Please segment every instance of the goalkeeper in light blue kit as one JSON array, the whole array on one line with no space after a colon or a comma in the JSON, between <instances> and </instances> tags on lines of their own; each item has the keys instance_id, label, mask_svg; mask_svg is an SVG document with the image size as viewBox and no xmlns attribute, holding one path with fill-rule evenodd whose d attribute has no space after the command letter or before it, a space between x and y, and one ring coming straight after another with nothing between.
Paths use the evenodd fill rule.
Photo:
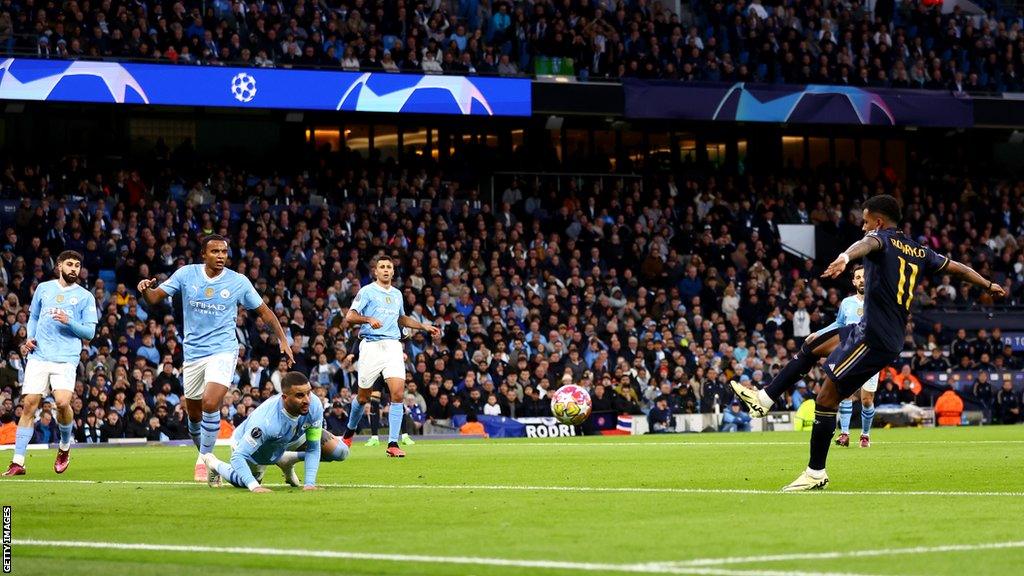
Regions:
<instances>
[{"instance_id":1,"label":"goalkeeper in light blue kit","mask_svg":"<svg viewBox=\"0 0 1024 576\"><path fill-rule=\"evenodd\" d=\"M857 293L844 299L839 308L835 322L824 330L827 330L853 324L858 324L863 316L865 288L864 270L863 266L857 266L853 273L853 284ZM861 388L862 420L862 433L860 437L860 447L865 448L870 447L870 432L875 411L873 403L874 395L877 390L879 376L876 372ZM840 401L839 410L840 435L835 441L838 446L849 447L849 434L853 408L853 397Z\"/></svg>"},{"instance_id":2,"label":"goalkeeper in light blue kit","mask_svg":"<svg viewBox=\"0 0 1024 576\"><path fill-rule=\"evenodd\" d=\"M311 394L311 384L302 373L293 371L286 374L281 381L281 393L271 397L254 410L234 432L230 463L222 462L211 452L203 455L205 465L235 486L259 493L271 491L261 485L266 465L275 464L281 468L287 483L298 488L300 484L293 467L300 461L304 462L304 490L315 490L319 463L345 460L349 453L348 447L337 437L323 429L324 412L321 400Z\"/></svg>"},{"instance_id":3,"label":"goalkeeper in light blue kit","mask_svg":"<svg viewBox=\"0 0 1024 576\"><path fill-rule=\"evenodd\" d=\"M58 278L38 284L33 294L27 330L27 340L21 344L20 351L27 358L22 392L23 409L17 430L14 456L3 476L17 476L26 474L25 454L34 432L36 411L42 398L52 392L56 404L59 435L58 453L53 467L56 473L63 473L69 465L74 416L71 404L83 342L93 338L98 320L95 297L78 283L83 257L76 251L64 251L56 258Z\"/></svg>"}]
</instances>

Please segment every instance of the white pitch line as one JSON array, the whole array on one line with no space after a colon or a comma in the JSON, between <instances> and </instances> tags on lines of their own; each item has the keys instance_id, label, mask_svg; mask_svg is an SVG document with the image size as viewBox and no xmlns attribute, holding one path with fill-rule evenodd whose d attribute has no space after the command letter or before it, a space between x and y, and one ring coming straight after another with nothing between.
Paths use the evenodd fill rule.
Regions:
<instances>
[{"instance_id":1,"label":"white pitch line","mask_svg":"<svg viewBox=\"0 0 1024 576\"><path fill-rule=\"evenodd\" d=\"M194 553L239 554L259 556L342 559L410 563L448 564L600 572L622 572L652 574L676 574L702 576L864 576L853 574L810 572L795 570L735 570L690 566L675 566L649 563L637 564L587 563L545 560L533 560L479 557L371 553L365 552L232 547L106 542L18 539L13 542L13 546L29 546L67 548L130 550Z\"/></svg>"},{"instance_id":2,"label":"white pitch line","mask_svg":"<svg viewBox=\"0 0 1024 576\"><path fill-rule=\"evenodd\" d=\"M646 442L640 441L606 442L602 441L580 442L566 442L562 441L540 442L511 441L505 442L465 442L443 442L437 441L425 442L419 445L428 447L439 446L494 447L546 446L593 447L647 446L651 447L668 446L705 447L742 446L808 446L808 441L779 441L765 442L743 441L706 442L696 441L692 442L680 441L656 441ZM884 445L888 446L907 445L1013 445L1024 444L1024 440L1011 440L953 441L949 440L923 441L879 441L872 439L872 446Z\"/></svg>"},{"instance_id":3,"label":"white pitch line","mask_svg":"<svg viewBox=\"0 0 1024 576\"><path fill-rule=\"evenodd\" d=\"M1024 498L1024 492L970 491L854 491L826 490L792 493L784 493L778 490L753 489L705 488L561 486L521 485L428 484L329 483L318 485L326 488L371 489L450 490L557 492L630 493L653 494L713 494L736 495L778 495L784 497L792 497L801 495L882 496L1000 497ZM2 480L13 486L18 483L52 483L56 484L185 486L206 488L206 484L186 481L104 480L50 479L23 479ZM283 487L285 484L264 484L270 487Z\"/></svg>"},{"instance_id":4,"label":"white pitch line","mask_svg":"<svg viewBox=\"0 0 1024 576\"><path fill-rule=\"evenodd\" d=\"M1024 541L1009 541L1002 542L971 544L955 544L935 546L923 546L904 548L891 548L815 553L806 553L737 557L708 558L653 564L680 567L709 566L771 562L780 562L800 560L816 560L905 555L1005 549L1024 548Z\"/></svg>"}]
</instances>

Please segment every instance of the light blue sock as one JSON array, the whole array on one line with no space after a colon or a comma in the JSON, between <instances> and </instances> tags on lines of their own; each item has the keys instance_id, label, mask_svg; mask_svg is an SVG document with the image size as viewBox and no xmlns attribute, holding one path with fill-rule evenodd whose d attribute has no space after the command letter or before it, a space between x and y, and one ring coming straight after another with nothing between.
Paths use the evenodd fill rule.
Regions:
<instances>
[{"instance_id":1,"label":"light blue sock","mask_svg":"<svg viewBox=\"0 0 1024 576\"><path fill-rule=\"evenodd\" d=\"M360 422L364 413L364 408L363 404L359 402L358 398L353 398L350 410L348 425L348 430L358 430Z\"/></svg>"},{"instance_id":2,"label":"light blue sock","mask_svg":"<svg viewBox=\"0 0 1024 576\"><path fill-rule=\"evenodd\" d=\"M849 434L850 425L852 417L853 407L853 401L848 399L840 402L838 412L839 412L840 428L842 434Z\"/></svg>"},{"instance_id":3,"label":"light blue sock","mask_svg":"<svg viewBox=\"0 0 1024 576\"><path fill-rule=\"evenodd\" d=\"M216 442L220 429L221 416L219 412L205 412L204 410L202 419L200 441L200 454L204 454L212 452Z\"/></svg>"},{"instance_id":4,"label":"light blue sock","mask_svg":"<svg viewBox=\"0 0 1024 576\"><path fill-rule=\"evenodd\" d=\"M869 435L872 426L873 418L875 414L875 409L874 405L867 407L862 408L862 433L865 435Z\"/></svg>"},{"instance_id":5,"label":"light blue sock","mask_svg":"<svg viewBox=\"0 0 1024 576\"><path fill-rule=\"evenodd\" d=\"M188 431L197 449L200 448L201 425L201 421L194 421L187 417L186 418Z\"/></svg>"},{"instance_id":6,"label":"light blue sock","mask_svg":"<svg viewBox=\"0 0 1024 576\"><path fill-rule=\"evenodd\" d=\"M19 465L24 466L25 462L25 456L28 446L31 441L34 431L32 427L24 427L18 426L16 433L15 451L12 458L12 462Z\"/></svg>"},{"instance_id":7,"label":"light blue sock","mask_svg":"<svg viewBox=\"0 0 1024 576\"><path fill-rule=\"evenodd\" d=\"M404 404L400 402L391 402L389 409L389 414L388 418L389 422L389 442L397 442L400 436L400 432L404 415Z\"/></svg>"},{"instance_id":8,"label":"light blue sock","mask_svg":"<svg viewBox=\"0 0 1024 576\"><path fill-rule=\"evenodd\" d=\"M73 423L63 424L58 422L59 434L60 432L59 447L62 450L68 450L72 441Z\"/></svg>"}]
</instances>

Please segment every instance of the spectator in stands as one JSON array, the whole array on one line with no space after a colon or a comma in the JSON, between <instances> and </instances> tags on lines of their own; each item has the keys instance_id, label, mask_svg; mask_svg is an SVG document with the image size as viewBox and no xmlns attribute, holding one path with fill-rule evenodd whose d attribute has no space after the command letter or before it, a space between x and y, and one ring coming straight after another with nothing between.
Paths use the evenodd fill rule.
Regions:
<instances>
[{"instance_id":1,"label":"spectator in stands","mask_svg":"<svg viewBox=\"0 0 1024 576\"><path fill-rule=\"evenodd\" d=\"M124 438L124 425L118 412L111 410L106 416L106 420L100 429L101 442L107 442L112 439L117 439Z\"/></svg>"},{"instance_id":2,"label":"spectator in stands","mask_svg":"<svg viewBox=\"0 0 1024 576\"><path fill-rule=\"evenodd\" d=\"M951 368L949 360L944 357L942 348L933 348L931 352L931 357L924 363L923 368L924 371L933 372L946 372ZM963 356L960 358L969 358L968 356Z\"/></svg>"},{"instance_id":3,"label":"spectator in stands","mask_svg":"<svg viewBox=\"0 0 1024 576\"><path fill-rule=\"evenodd\" d=\"M800 380L791 394L791 398L789 404L789 408L793 410L798 410L808 395L807 384L804 380Z\"/></svg>"},{"instance_id":4,"label":"spectator in stands","mask_svg":"<svg viewBox=\"0 0 1024 576\"><path fill-rule=\"evenodd\" d=\"M988 417L992 407L993 393L993 389L989 379L989 372L979 372L972 387L972 395L983 407Z\"/></svg>"},{"instance_id":5,"label":"spectator in stands","mask_svg":"<svg viewBox=\"0 0 1024 576\"><path fill-rule=\"evenodd\" d=\"M124 434L125 438L146 438L149 434L149 429L147 419L147 415L145 409L141 407L136 407L131 413L131 417L125 427Z\"/></svg>"},{"instance_id":6,"label":"spectator in stands","mask_svg":"<svg viewBox=\"0 0 1024 576\"><path fill-rule=\"evenodd\" d=\"M751 418L749 414L742 410L739 402L735 400L729 404L729 409L724 412L720 431L727 432L749 432L751 428Z\"/></svg>"},{"instance_id":7,"label":"spectator in stands","mask_svg":"<svg viewBox=\"0 0 1024 576\"><path fill-rule=\"evenodd\" d=\"M412 394L406 394L405 399L405 416L403 424L405 433L418 435L423 433L423 427L426 420L426 414L419 405L416 400L416 396ZM498 411L496 415L501 415L500 408L495 400L495 406L498 406Z\"/></svg>"},{"instance_id":8,"label":"spectator in stands","mask_svg":"<svg viewBox=\"0 0 1024 576\"><path fill-rule=\"evenodd\" d=\"M483 424L478 421L478 418L475 412L468 412L466 415L466 421L459 429L459 433L462 435L478 435L486 437L487 436Z\"/></svg>"},{"instance_id":9,"label":"spectator in stands","mask_svg":"<svg viewBox=\"0 0 1024 576\"><path fill-rule=\"evenodd\" d=\"M13 413L5 413L0 414L0 445L13 445L15 442L15 437L17 426L15 422Z\"/></svg>"},{"instance_id":10,"label":"spectator in stands","mask_svg":"<svg viewBox=\"0 0 1024 576\"><path fill-rule=\"evenodd\" d=\"M956 339L950 344L950 358L954 364L959 365L963 357L969 358L973 357L973 349L971 344L967 339L965 329L962 328L957 331Z\"/></svg>"},{"instance_id":11,"label":"spectator in stands","mask_svg":"<svg viewBox=\"0 0 1024 576\"><path fill-rule=\"evenodd\" d=\"M1008 370L1019 370L1024 369L1024 362L1020 355L1014 353L1012 345L1008 344L1003 346L1002 351L999 357L1003 359L1003 369Z\"/></svg>"},{"instance_id":12,"label":"spectator in stands","mask_svg":"<svg viewBox=\"0 0 1024 576\"><path fill-rule=\"evenodd\" d=\"M892 379L901 389L910 391L915 396L919 395L923 389L923 387L919 379L911 373L911 368L909 364L905 364L900 368L900 372Z\"/></svg>"},{"instance_id":13,"label":"spectator in stands","mask_svg":"<svg viewBox=\"0 0 1024 576\"><path fill-rule=\"evenodd\" d=\"M647 416L650 433L667 433L675 431L675 420L669 407L667 397L661 396L656 401L654 406L652 407Z\"/></svg>"},{"instance_id":14,"label":"spectator in stands","mask_svg":"<svg viewBox=\"0 0 1024 576\"><path fill-rule=\"evenodd\" d=\"M35 430L31 442L34 444L47 444L54 443L58 437L59 433L56 422L51 412L46 408L44 403L44 407L35 426Z\"/></svg>"},{"instance_id":15,"label":"spectator in stands","mask_svg":"<svg viewBox=\"0 0 1024 576\"><path fill-rule=\"evenodd\" d=\"M993 420L999 423L1006 424L1015 424L1021 421L1021 415L1022 405L1021 394L1015 390L1011 380L1005 380L1002 387L996 394L993 409Z\"/></svg>"},{"instance_id":16,"label":"spectator in stands","mask_svg":"<svg viewBox=\"0 0 1024 576\"><path fill-rule=\"evenodd\" d=\"M875 403L877 405L897 405L901 403L900 390L896 385L892 378L887 378L882 381L882 385L876 394Z\"/></svg>"},{"instance_id":17,"label":"spectator in stands","mask_svg":"<svg viewBox=\"0 0 1024 576\"><path fill-rule=\"evenodd\" d=\"M438 401L431 405L428 411L428 419L424 424L425 434L449 432L453 431L452 424L453 411L448 394L441 393L438 397Z\"/></svg>"},{"instance_id":18,"label":"spectator in stands","mask_svg":"<svg viewBox=\"0 0 1024 576\"><path fill-rule=\"evenodd\" d=\"M76 442L90 444L102 442L102 426L97 416L96 412L90 411L85 417L81 427L76 428Z\"/></svg>"},{"instance_id":19,"label":"spectator in stands","mask_svg":"<svg viewBox=\"0 0 1024 576\"><path fill-rule=\"evenodd\" d=\"M937 419L938 426L959 426L961 422L964 405L963 401L958 393L951 386L947 386L944 392L936 401L934 409Z\"/></svg>"},{"instance_id":20,"label":"spectator in stands","mask_svg":"<svg viewBox=\"0 0 1024 576\"><path fill-rule=\"evenodd\" d=\"M722 411L732 397L731 391L718 375L716 370L711 369L707 371L707 379L702 387L701 398L701 411L705 413L709 413L713 412L716 406ZM747 383L750 379L746 374L740 377L741 383Z\"/></svg>"},{"instance_id":21,"label":"spectator in stands","mask_svg":"<svg viewBox=\"0 0 1024 576\"><path fill-rule=\"evenodd\" d=\"M342 435L347 428L348 416L346 406L340 398L334 400L328 413L325 418L325 428L334 435Z\"/></svg>"}]
</instances>

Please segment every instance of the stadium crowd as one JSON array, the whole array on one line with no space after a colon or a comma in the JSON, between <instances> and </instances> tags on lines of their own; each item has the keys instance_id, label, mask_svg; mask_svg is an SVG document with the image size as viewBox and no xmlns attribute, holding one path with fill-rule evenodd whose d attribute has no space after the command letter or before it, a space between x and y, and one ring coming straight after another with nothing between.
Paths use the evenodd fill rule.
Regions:
<instances>
[{"instance_id":1,"label":"stadium crowd","mask_svg":"<svg viewBox=\"0 0 1024 576\"><path fill-rule=\"evenodd\" d=\"M814 0L690 1L682 4L682 14L671 13L665 2L589 0L527 2L458 0L316 1L248 2L233 0L157 2L153 1L76 0L43 5L32 0L0 1L0 51L50 58L127 59L213 65L268 66L309 66L371 71L514 75L563 71L564 60L580 78L662 78L683 80L788 82L967 91L1021 91L1024 68L1024 38L1020 13L968 15L958 5L950 14L941 14L941 2L837 2Z\"/></svg>"},{"instance_id":2,"label":"stadium crowd","mask_svg":"<svg viewBox=\"0 0 1024 576\"><path fill-rule=\"evenodd\" d=\"M442 429L459 413L548 416L549 394L565 381L590 388L595 412L620 413L730 411L730 378L764 385L810 332L831 322L850 285L822 283L819 264L782 251L777 226L787 222L812 223L843 247L860 236L858 204L883 188L903 197L907 233L1004 283L1011 306L1024 303L1024 182L979 182L935 174L898 185L866 181L853 170L829 175L662 177L648 183L602 189L594 183L569 181L561 192L516 181L496 193L494 206L438 169L371 162L352 152L336 174L326 161L291 176L252 172L224 165L178 165L190 156L165 152L152 163L99 171L77 156L52 166L6 162L0 175L0 198L15 201L0 238L0 351L0 423L7 427L19 413L18 396L24 368L17 346L24 340L33 286L53 277L54 256L66 248L84 253L81 281L97 298L100 320L95 338L83 349L74 403L78 441L99 442L118 437L183 438L180 301L144 307L134 291L140 278L165 278L181 265L199 261L198 240L215 232L231 238L231 266L250 279L286 328L298 369L308 374L328 409L327 428L340 432L355 383L356 338L341 322L358 288L369 282L370 259L383 252L395 257L408 314L444 328L437 342L416 334L406 341L408 375L407 424L416 431ZM1022 369L1022 356L1001 343L999 330L954 334L939 325L914 327L906 340L907 362L885 376L878 400L931 405L935 395L914 382L921 371ZM258 317L241 311L236 324L240 350L233 390L222 409L227 432L276 389L285 368L273 335ZM947 306L989 307L988 297L943 278L918 280L914 309ZM1020 421L1021 396L989 384L973 391L1004 422ZM784 401L791 410L813 392L820 375L814 372ZM44 405L36 432L38 441L53 438L52 415Z\"/></svg>"}]
</instances>

